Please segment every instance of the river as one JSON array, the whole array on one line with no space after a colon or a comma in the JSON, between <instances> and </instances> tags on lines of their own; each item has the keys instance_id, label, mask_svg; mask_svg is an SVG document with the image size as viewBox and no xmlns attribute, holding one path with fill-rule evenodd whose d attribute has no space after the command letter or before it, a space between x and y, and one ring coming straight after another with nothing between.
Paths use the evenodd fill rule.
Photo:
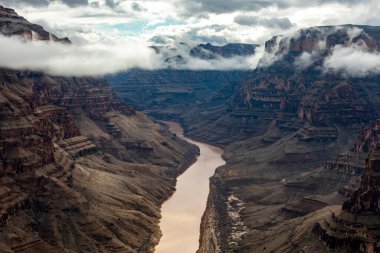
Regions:
<instances>
[{"instance_id":1,"label":"river","mask_svg":"<svg viewBox=\"0 0 380 253\"><path fill-rule=\"evenodd\" d=\"M222 158L223 150L219 148L200 142L194 141L188 138L184 137L182 128L179 124L172 122L165 122L169 127L170 131L174 133L180 138L196 145L200 148L200 154L196 162L183 173L177 180L176 190L172 197L163 204L161 211L162 217L160 223L160 228L163 235L159 243L156 248L156 253L195 253L199 246L200 226L202 216L206 208L207 199L209 192L209 178L213 175L216 168L226 163Z\"/></svg>"}]
</instances>

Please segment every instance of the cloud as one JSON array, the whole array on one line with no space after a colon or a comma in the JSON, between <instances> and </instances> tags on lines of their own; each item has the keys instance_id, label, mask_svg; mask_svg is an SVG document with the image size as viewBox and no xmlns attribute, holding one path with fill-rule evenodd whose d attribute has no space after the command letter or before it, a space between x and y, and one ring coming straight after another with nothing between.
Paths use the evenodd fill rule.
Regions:
<instances>
[{"instance_id":1,"label":"cloud","mask_svg":"<svg viewBox=\"0 0 380 253\"><path fill-rule=\"evenodd\" d=\"M7 48L2 54L0 61L0 67L13 69L17 70L24 69L35 71L42 71L48 74L62 76L101 76L127 70L134 68L146 69L151 70L168 68L179 69L202 70L245 70L255 68L261 56L260 48L256 49L258 53L253 56L249 57L238 56L229 58L218 57L211 60L204 60L189 56L191 46L181 43L175 48L162 47L158 55L153 48L136 41L121 41L117 44L98 44L76 45L65 45L57 43L36 41L29 42L25 42L18 37L6 37L0 36L0 48ZM178 62L175 59L179 54L184 61ZM173 61L164 61L169 58L174 59Z\"/></svg>"},{"instance_id":2,"label":"cloud","mask_svg":"<svg viewBox=\"0 0 380 253\"><path fill-rule=\"evenodd\" d=\"M68 6L74 8L72 7L84 6L89 4L89 1L87 0L12 0L12 4L18 6L27 5L36 7L40 7L47 6L52 2L60 2L67 5Z\"/></svg>"},{"instance_id":3,"label":"cloud","mask_svg":"<svg viewBox=\"0 0 380 253\"><path fill-rule=\"evenodd\" d=\"M306 52L303 52L302 55L296 58L294 64L297 69L302 70L307 68L321 57L319 53L314 51L315 52L310 53Z\"/></svg>"},{"instance_id":4,"label":"cloud","mask_svg":"<svg viewBox=\"0 0 380 253\"><path fill-rule=\"evenodd\" d=\"M313 1L293 0L232 0L226 1L210 0L87 0L59 0L0 0L3 5L13 8L31 22L42 25L49 31L61 37L68 37L76 44L94 44L109 45L112 41L117 45L122 45L123 41L135 40L144 45L154 43L164 45L174 45L180 41L192 46L197 44L209 42L216 45L223 45L229 42L249 43L262 45L274 35L292 32L302 28L323 25L336 25L348 23L361 24L379 24L380 20L379 14L380 8L376 0L317 0ZM297 62L301 68L314 60L314 56L306 54ZM279 55L270 55L267 59L272 60ZM206 62L197 65L208 65Z\"/></svg>"},{"instance_id":5,"label":"cloud","mask_svg":"<svg viewBox=\"0 0 380 253\"><path fill-rule=\"evenodd\" d=\"M192 57L189 57L186 63L183 66L177 65L173 67L179 69L202 70L244 70L255 69L261 57L262 57L263 49L257 47L255 55L246 57L242 56L237 56L229 58L224 58L220 57L215 59L209 60L204 60Z\"/></svg>"},{"instance_id":6,"label":"cloud","mask_svg":"<svg viewBox=\"0 0 380 253\"><path fill-rule=\"evenodd\" d=\"M113 73L131 68L139 68L150 69L157 68L158 59L153 50L140 43L130 41L117 45L94 44L77 46L78 45L66 45L36 41L26 43L22 41L17 37L11 37L11 38L0 36L0 48L7 48L2 53L0 60L0 66L13 69L26 69L36 71L43 71L49 74L55 75L72 76L100 76Z\"/></svg>"},{"instance_id":7,"label":"cloud","mask_svg":"<svg viewBox=\"0 0 380 253\"><path fill-rule=\"evenodd\" d=\"M324 61L324 68L326 72L333 71L331 72L339 73L353 77L363 77L369 75L373 75L380 74L380 53L376 51L372 51L368 49L365 45L352 44L351 46L347 47L340 45L335 46L333 50L331 55Z\"/></svg>"},{"instance_id":8,"label":"cloud","mask_svg":"<svg viewBox=\"0 0 380 253\"><path fill-rule=\"evenodd\" d=\"M193 15L196 13L214 13L218 14L225 13L231 13L239 11L247 12L257 12L263 9L271 8L275 8L279 10L288 9L296 7L300 8L315 7L326 4L330 4L355 5L363 3L363 0L316 0L312 1L296 0L233 0L226 1L214 0L177 0L178 5L182 6L185 15Z\"/></svg>"},{"instance_id":9,"label":"cloud","mask_svg":"<svg viewBox=\"0 0 380 253\"><path fill-rule=\"evenodd\" d=\"M158 35L154 36L149 40L155 43L156 44L160 44L164 45L167 44L165 45L169 44L170 38L166 36L163 36Z\"/></svg>"},{"instance_id":10,"label":"cloud","mask_svg":"<svg viewBox=\"0 0 380 253\"><path fill-rule=\"evenodd\" d=\"M234 22L238 24L248 26L257 25L259 24L259 20L260 18L256 16L243 15L239 15L234 18Z\"/></svg>"},{"instance_id":11,"label":"cloud","mask_svg":"<svg viewBox=\"0 0 380 253\"><path fill-rule=\"evenodd\" d=\"M239 15L234 18L234 22L238 24L246 26L259 25L269 28L275 28L288 29L292 27L293 25L289 19L287 18L268 18L270 19L265 18L261 18L256 16L244 15Z\"/></svg>"},{"instance_id":12,"label":"cloud","mask_svg":"<svg viewBox=\"0 0 380 253\"><path fill-rule=\"evenodd\" d=\"M105 0L105 2L106 6L110 7L112 9L116 8L118 5L114 0Z\"/></svg>"},{"instance_id":13,"label":"cloud","mask_svg":"<svg viewBox=\"0 0 380 253\"><path fill-rule=\"evenodd\" d=\"M145 10L139 3L135 2L133 2L132 5L132 9L135 11L140 12Z\"/></svg>"},{"instance_id":14,"label":"cloud","mask_svg":"<svg viewBox=\"0 0 380 253\"><path fill-rule=\"evenodd\" d=\"M196 12L217 13L228 13L241 10L248 10L253 11L268 7L273 5L273 3L266 1L239 0L220 1L218 0L181 0L180 2L185 9L189 14Z\"/></svg>"},{"instance_id":15,"label":"cloud","mask_svg":"<svg viewBox=\"0 0 380 253\"><path fill-rule=\"evenodd\" d=\"M20 5L25 5L34 6L38 7L45 6L49 5L49 0L15 0L11 2L13 3L11 4L19 6ZM7 3L6 2L2 3L6 6Z\"/></svg>"},{"instance_id":16,"label":"cloud","mask_svg":"<svg viewBox=\"0 0 380 253\"><path fill-rule=\"evenodd\" d=\"M89 4L88 0L61 0L62 2L70 7L75 7L87 5Z\"/></svg>"}]
</instances>

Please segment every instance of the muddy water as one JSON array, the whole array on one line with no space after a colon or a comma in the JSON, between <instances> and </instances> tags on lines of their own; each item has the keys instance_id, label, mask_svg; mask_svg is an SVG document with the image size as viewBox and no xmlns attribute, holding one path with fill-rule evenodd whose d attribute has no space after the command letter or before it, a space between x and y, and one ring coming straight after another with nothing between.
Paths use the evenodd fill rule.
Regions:
<instances>
[{"instance_id":1,"label":"muddy water","mask_svg":"<svg viewBox=\"0 0 380 253\"><path fill-rule=\"evenodd\" d=\"M160 227L163 235L157 247L155 252L160 253L195 253L199 246L200 224L202 215L205 210L209 189L209 179L214 173L215 169L225 163L221 156L224 152L220 149L210 145L192 140L183 136L183 130L179 124L171 122L164 122L170 126L170 131L174 133L179 137L187 141L196 145L200 148L200 155L195 163L183 174L178 179L176 187L176 191L172 197L163 204L161 212L162 216Z\"/></svg>"}]
</instances>

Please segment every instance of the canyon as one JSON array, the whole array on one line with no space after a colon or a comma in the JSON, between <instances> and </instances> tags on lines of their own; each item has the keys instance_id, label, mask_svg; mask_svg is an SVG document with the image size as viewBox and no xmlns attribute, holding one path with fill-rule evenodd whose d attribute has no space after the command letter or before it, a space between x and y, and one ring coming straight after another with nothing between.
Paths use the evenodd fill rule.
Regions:
<instances>
[{"instance_id":1,"label":"canyon","mask_svg":"<svg viewBox=\"0 0 380 253\"><path fill-rule=\"evenodd\" d=\"M186 237L173 230L171 211L187 200L191 187L200 187L193 193L202 198L193 206L198 214L191 221L191 241L178 241L183 246L190 242L189 249L198 253L263 252L380 252L379 228L380 100L379 75L373 72L359 77L325 67L338 48L358 48L375 54L380 51L380 27L370 26L342 25L305 28L287 36L275 36L265 43L264 54L254 70L197 70L173 68L186 65L186 58L175 49L164 47L151 47L158 54L162 54L166 68L157 70L133 69L103 78L54 76L35 71L0 68L0 252L155 252L170 252L165 246L174 242L170 235ZM35 40L47 43L61 43L69 47L72 42L67 38L60 38L19 16L14 10L0 6L0 33L5 37L14 36L27 43ZM207 60L226 58L254 56L259 45L232 43L224 46L203 44L193 47L182 44L191 57ZM166 125L158 120L174 121L183 126L185 138L174 122Z\"/></svg>"},{"instance_id":2,"label":"canyon","mask_svg":"<svg viewBox=\"0 0 380 253\"><path fill-rule=\"evenodd\" d=\"M379 93L378 82L379 78L376 74L363 77L352 77L330 71L323 71L324 61L333 53L336 46L349 47L353 45L363 45L370 50L378 52L380 27L347 25L339 27L315 27L300 30L291 37L277 36L265 43L265 52L256 69L245 73L229 85L215 86L205 97L187 102L186 98L198 97L197 90L188 85L186 75L177 70L147 71L143 74L145 81L134 75L134 71L118 75L117 82L110 80L111 84L123 97L126 90L133 99L140 99L139 106L156 118L180 122L188 136L192 139L210 143L223 148L226 165L217 168L215 175L210 180L210 191L206 210L202 220L199 253L218 252L303 252L310 248L312 252L347 252L355 243L353 239L348 238L346 243L324 242L332 234L313 227L323 223L330 211L338 214L342 204L354 193L359 184L361 175L366 172L365 161L368 152L373 152L378 142ZM142 93L134 90L136 83L154 84L154 88L144 90L144 98L156 98L160 100L152 104L150 99L142 99ZM300 57L305 54L313 54L313 60L307 65L298 67ZM367 246L356 246L357 251L371 252ZM200 86L207 82L205 77L195 79ZM232 71L225 71L217 74L229 77ZM208 76L203 70L193 76ZM369 246L375 250L377 246ZM355 233L360 233L358 227Z\"/></svg>"}]
</instances>

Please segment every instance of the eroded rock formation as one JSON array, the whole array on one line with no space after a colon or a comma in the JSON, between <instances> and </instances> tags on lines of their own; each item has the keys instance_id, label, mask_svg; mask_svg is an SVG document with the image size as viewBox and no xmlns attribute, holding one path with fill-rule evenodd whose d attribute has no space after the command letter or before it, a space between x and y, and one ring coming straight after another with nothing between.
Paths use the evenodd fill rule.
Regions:
<instances>
[{"instance_id":1,"label":"eroded rock formation","mask_svg":"<svg viewBox=\"0 0 380 253\"><path fill-rule=\"evenodd\" d=\"M316 224L314 230L327 245L332 248L338 248L356 250L363 252L371 253L380 251L380 174L380 145L374 151L370 153L366 161L365 169L358 189L354 191L349 200L344 202L341 210L337 212L332 212L331 216L325 220Z\"/></svg>"}]
</instances>

